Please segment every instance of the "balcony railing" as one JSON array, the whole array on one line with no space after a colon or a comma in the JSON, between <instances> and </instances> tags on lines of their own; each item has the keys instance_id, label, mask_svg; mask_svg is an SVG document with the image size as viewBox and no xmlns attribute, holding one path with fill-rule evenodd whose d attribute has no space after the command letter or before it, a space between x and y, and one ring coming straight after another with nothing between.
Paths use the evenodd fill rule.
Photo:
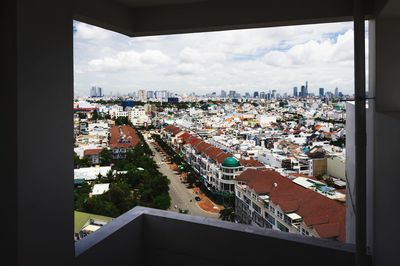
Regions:
<instances>
[{"instance_id":1,"label":"balcony railing","mask_svg":"<svg viewBox=\"0 0 400 266\"><path fill-rule=\"evenodd\" d=\"M136 207L104 226L99 230L76 242L75 247L77 265L186 265L252 265L270 263L276 263L273 265L322 265L326 266L335 265L354 265L354 247L348 244L327 240L305 237L300 235L285 233L274 230L216 220L209 218L188 215L140 207Z\"/></svg>"}]
</instances>

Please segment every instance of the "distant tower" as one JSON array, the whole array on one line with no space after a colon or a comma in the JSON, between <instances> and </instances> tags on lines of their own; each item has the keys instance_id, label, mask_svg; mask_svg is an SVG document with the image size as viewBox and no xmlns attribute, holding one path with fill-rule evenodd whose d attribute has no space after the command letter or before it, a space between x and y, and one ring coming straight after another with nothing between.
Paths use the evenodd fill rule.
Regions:
<instances>
[{"instance_id":1,"label":"distant tower","mask_svg":"<svg viewBox=\"0 0 400 266\"><path fill-rule=\"evenodd\" d=\"M102 97L103 96L102 89L101 87L97 87L97 97Z\"/></svg>"},{"instance_id":2,"label":"distant tower","mask_svg":"<svg viewBox=\"0 0 400 266\"><path fill-rule=\"evenodd\" d=\"M300 95L298 95L302 98L308 97L307 96L307 91L305 86L303 84L301 87Z\"/></svg>"},{"instance_id":3,"label":"distant tower","mask_svg":"<svg viewBox=\"0 0 400 266\"><path fill-rule=\"evenodd\" d=\"M147 98L150 99L154 98L154 91L150 90L148 91L147 92Z\"/></svg>"},{"instance_id":4,"label":"distant tower","mask_svg":"<svg viewBox=\"0 0 400 266\"><path fill-rule=\"evenodd\" d=\"M276 90L272 90L271 99L276 99L277 97L276 92L278 91Z\"/></svg>"},{"instance_id":5,"label":"distant tower","mask_svg":"<svg viewBox=\"0 0 400 266\"><path fill-rule=\"evenodd\" d=\"M226 98L227 94L225 90L221 90L221 98Z\"/></svg>"},{"instance_id":6,"label":"distant tower","mask_svg":"<svg viewBox=\"0 0 400 266\"><path fill-rule=\"evenodd\" d=\"M305 90L305 97L309 96L308 95L308 81L306 81Z\"/></svg>"},{"instance_id":7,"label":"distant tower","mask_svg":"<svg viewBox=\"0 0 400 266\"><path fill-rule=\"evenodd\" d=\"M339 91L337 87L335 89L335 93L334 94L336 98L339 97Z\"/></svg>"},{"instance_id":8,"label":"distant tower","mask_svg":"<svg viewBox=\"0 0 400 266\"><path fill-rule=\"evenodd\" d=\"M294 97L298 97L298 89L299 88L295 87L293 89L293 95Z\"/></svg>"},{"instance_id":9,"label":"distant tower","mask_svg":"<svg viewBox=\"0 0 400 266\"><path fill-rule=\"evenodd\" d=\"M102 97L102 95L103 97L102 88L97 86L92 86L90 92L90 97L94 98L95 97Z\"/></svg>"},{"instance_id":10,"label":"distant tower","mask_svg":"<svg viewBox=\"0 0 400 266\"><path fill-rule=\"evenodd\" d=\"M92 86L90 92L90 97L96 97L97 96L96 87L94 86Z\"/></svg>"},{"instance_id":11,"label":"distant tower","mask_svg":"<svg viewBox=\"0 0 400 266\"><path fill-rule=\"evenodd\" d=\"M319 88L319 95L321 98L324 97L324 88Z\"/></svg>"}]
</instances>

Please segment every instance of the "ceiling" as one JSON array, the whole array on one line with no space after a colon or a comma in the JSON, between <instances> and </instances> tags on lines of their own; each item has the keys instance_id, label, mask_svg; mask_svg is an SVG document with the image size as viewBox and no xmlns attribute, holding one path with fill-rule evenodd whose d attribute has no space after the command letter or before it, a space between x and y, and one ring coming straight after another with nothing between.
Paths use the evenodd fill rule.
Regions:
<instances>
[{"instance_id":1,"label":"ceiling","mask_svg":"<svg viewBox=\"0 0 400 266\"><path fill-rule=\"evenodd\" d=\"M133 37L140 36L171 34L195 32L250 28L294 25L305 24L349 21L353 20L353 0L323 0L323 5L321 4L322 0L75 0L74 19L87 23L95 25ZM371 17L375 13L379 13L383 7L390 5L385 2L390 2L391 8L386 8L385 12L390 15L398 11L400 0L365 0L366 6L366 15Z\"/></svg>"},{"instance_id":2,"label":"ceiling","mask_svg":"<svg viewBox=\"0 0 400 266\"><path fill-rule=\"evenodd\" d=\"M162 6L170 5L183 4L189 4L197 2L215 1L217 0L118 0L116 1L131 7L143 7Z\"/></svg>"}]
</instances>

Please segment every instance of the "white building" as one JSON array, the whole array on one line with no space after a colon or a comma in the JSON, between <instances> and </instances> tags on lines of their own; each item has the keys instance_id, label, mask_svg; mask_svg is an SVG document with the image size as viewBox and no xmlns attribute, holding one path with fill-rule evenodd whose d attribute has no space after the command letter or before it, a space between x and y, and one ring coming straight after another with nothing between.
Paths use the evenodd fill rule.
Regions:
<instances>
[{"instance_id":1,"label":"white building","mask_svg":"<svg viewBox=\"0 0 400 266\"><path fill-rule=\"evenodd\" d=\"M74 169L74 179L83 179L87 181L95 180L97 179L99 175L104 176L106 176L109 171L113 171L111 170L111 166L103 166L99 167L88 167L84 168Z\"/></svg>"},{"instance_id":2,"label":"white building","mask_svg":"<svg viewBox=\"0 0 400 266\"><path fill-rule=\"evenodd\" d=\"M95 184L92 189L91 196L101 195L108 191L110 187L110 183L105 183L101 184Z\"/></svg>"}]
</instances>

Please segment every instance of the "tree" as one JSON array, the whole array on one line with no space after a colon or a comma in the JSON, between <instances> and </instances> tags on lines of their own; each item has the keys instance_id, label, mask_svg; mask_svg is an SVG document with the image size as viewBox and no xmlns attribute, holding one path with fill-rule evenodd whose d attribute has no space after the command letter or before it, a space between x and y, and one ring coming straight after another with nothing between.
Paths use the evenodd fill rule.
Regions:
<instances>
[{"instance_id":1,"label":"tree","mask_svg":"<svg viewBox=\"0 0 400 266\"><path fill-rule=\"evenodd\" d=\"M82 113L80 112L78 113L79 119L86 119L87 117L86 113Z\"/></svg>"},{"instance_id":2,"label":"tree","mask_svg":"<svg viewBox=\"0 0 400 266\"><path fill-rule=\"evenodd\" d=\"M83 157L81 160L78 155L74 152L74 168L87 167L91 166L91 164L88 159L87 157Z\"/></svg>"},{"instance_id":3,"label":"tree","mask_svg":"<svg viewBox=\"0 0 400 266\"><path fill-rule=\"evenodd\" d=\"M166 210L170 207L171 203L171 199L168 193L163 193L163 194L156 196L153 201L152 207L154 208Z\"/></svg>"},{"instance_id":4,"label":"tree","mask_svg":"<svg viewBox=\"0 0 400 266\"><path fill-rule=\"evenodd\" d=\"M235 220L235 213L233 208L232 207L228 207L221 210L220 210L219 214L220 214L219 218L222 220L234 222Z\"/></svg>"},{"instance_id":5,"label":"tree","mask_svg":"<svg viewBox=\"0 0 400 266\"><path fill-rule=\"evenodd\" d=\"M189 172L187 176L187 179L188 187L191 188L193 187L195 182L196 182L196 178L195 174L194 174L191 172Z\"/></svg>"},{"instance_id":6,"label":"tree","mask_svg":"<svg viewBox=\"0 0 400 266\"><path fill-rule=\"evenodd\" d=\"M109 170L107 173L105 178L107 182L112 183L115 178L114 174L112 170Z\"/></svg>"},{"instance_id":7,"label":"tree","mask_svg":"<svg viewBox=\"0 0 400 266\"><path fill-rule=\"evenodd\" d=\"M112 154L111 150L107 149L108 148L103 148L100 154L100 164L103 166L107 166L111 164L112 160Z\"/></svg>"},{"instance_id":8,"label":"tree","mask_svg":"<svg viewBox=\"0 0 400 266\"><path fill-rule=\"evenodd\" d=\"M99 119L99 115L97 110L94 110L92 114L91 120L97 121Z\"/></svg>"},{"instance_id":9,"label":"tree","mask_svg":"<svg viewBox=\"0 0 400 266\"><path fill-rule=\"evenodd\" d=\"M131 124L129 120L128 121L128 117L119 117L115 119L115 125L129 125Z\"/></svg>"},{"instance_id":10,"label":"tree","mask_svg":"<svg viewBox=\"0 0 400 266\"><path fill-rule=\"evenodd\" d=\"M126 182L122 182L120 183L113 183L110 189L106 194L106 195L111 203L112 202L117 209L118 209L119 214L122 214L129 210L135 206L136 206L136 202L132 196L129 186Z\"/></svg>"},{"instance_id":11,"label":"tree","mask_svg":"<svg viewBox=\"0 0 400 266\"><path fill-rule=\"evenodd\" d=\"M80 164L80 159L78 155L77 156L76 152L74 152L74 168L78 168Z\"/></svg>"},{"instance_id":12,"label":"tree","mask_svg":"<svg viewBox=\"0 0 400 266\"><path fill-rule=\"evenodd\" d=\"M102 195L98 196L94 196L90 198L88 198L86 202L84 204L84 209L83 211L91 213L96 214L112 217L116 217L120 214L118 210L115 205L111 202L105 199L106 198Z\"/></svg>"}]
</instances>

